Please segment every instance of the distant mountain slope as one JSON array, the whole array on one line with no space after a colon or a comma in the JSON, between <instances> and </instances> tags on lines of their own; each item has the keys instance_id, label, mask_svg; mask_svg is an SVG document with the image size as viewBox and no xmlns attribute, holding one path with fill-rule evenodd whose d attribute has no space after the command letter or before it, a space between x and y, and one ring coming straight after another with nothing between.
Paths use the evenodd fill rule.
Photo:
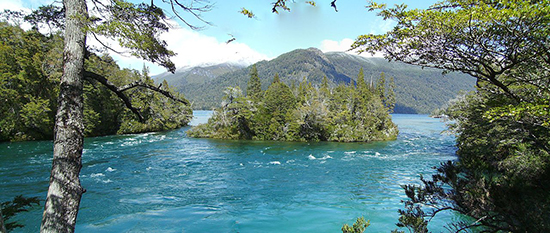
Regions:
<instances>
[{"instance_id":1,"label":"distant mountain slope","mask_svg":"<svg viewBox=\"0 0 550 233\"><path fill-rule=\"evenodd\" d=\"M398 62L389 62L382 58L369 58L343 53L327 53L326 55L334 64L337 71L351 77L356 78L358 71L362 66L368 83L371 78L375 84L380 75L381 71L385 73L387 83L390 77L394 77L396 85L396 107L395 111L399 113L429 113L436 108L440 107L446 103L450 99L457 95L457 92L461 90L473 90L475 83L475 79L468 75L457 73L450 73L442 76L442 70L414 66Z\"/></svg>"},{"instance_id":2,"label":"distant mountain slope","mask_svg":"<svg viewBox=\"0 0 550 233\"><path fill-rule=\"evenodd\" d=\"M428 113L434 109L440 107L457 94L459 90L472 90L475 83L474 78L461 74L450 74L443 76L440 70L426 69L397 62L388 62L381 58L369 58L343 53L322 53L319 49L312 48L308 49L299 49L281 55L270 61L263 61L256 63L258 71L262 84L262 89L266 89L273 79L274 75L278 73L282 81L290 85L299 83L305 78L314 85L319 85L326 74L332 85L340 83L355 83L359 69L363 68L367 82L376 82L382 72L386 73L386 82L391 77L395 77L397 98L396 113ZM167 79L168 83L184 94L192 102L195 109L209 109L220 104L224 89L229 86L240 86L244 92L249 76L250 66L225 73L218 76L212 75L194 76L181 79L182 81ZM157 80L162 80L162 76L157 76Z\"/></svg>"},{"instance_id":3,"label":"distant mountain slope","mask_svg":"<svg viewBox=\"0 0 550 233\"><path fill-rule=\"evenodd\" d=\"M165 80L172 86L182 93L186 93L188 88L194 86L202 84L210 81L224 74L246 68L242 65L237 65L226 63L222 64L213 65L207 66L203 66L183 68L179 68L174 74L167 72L159 75L153 76L155 82L159 83Z\"/></svg>"}]
</instances>

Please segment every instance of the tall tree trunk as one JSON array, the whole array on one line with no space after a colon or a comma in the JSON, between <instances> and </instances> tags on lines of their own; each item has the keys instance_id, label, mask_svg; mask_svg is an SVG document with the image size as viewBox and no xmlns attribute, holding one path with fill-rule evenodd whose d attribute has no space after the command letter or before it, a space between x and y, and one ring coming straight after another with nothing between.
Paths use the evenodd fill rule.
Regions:
<instances>
[{"instance_id":1,"label":"tall tree trunk","mask_svg":"<svg viewBox=\"0 0 550 233\"><path fill-rule=\"evenodd\" d=\"M79 174L82 166L81 159L83 147L84 132L83 119L83 84L84 60L86 41L85 21L88 16L86 0L63 0L66 16L66 21L63 64L64 68L61 80L54 134L54 151L50 181L41 228L41 232L74 232L81 197L85 190L80 186Z\"/></svg>"}]
</instances>

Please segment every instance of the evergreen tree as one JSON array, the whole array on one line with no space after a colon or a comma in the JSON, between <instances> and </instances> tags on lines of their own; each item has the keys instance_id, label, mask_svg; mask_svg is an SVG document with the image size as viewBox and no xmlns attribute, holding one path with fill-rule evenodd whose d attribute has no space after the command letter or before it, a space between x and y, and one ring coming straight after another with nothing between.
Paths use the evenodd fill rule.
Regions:
<instances>
[{"instance_id":1,"label":"evergreen tree","mask_svg":"<svg viewBox=\"0 0 550 233\"><path fill-rule=\"evenodd\" d=\"M263 101L267 110L274 116L282 118L286 113L288 111L294 108L296 101L296 99L289 87L287 85L280 81L279 76L276 74L273 82L266 91L264 101Z\"/></svg>"},{"instance_id":2,"label":"evergreen tree","mask_svg":"<svg viewBox=\"0 0 550 233\"><path fill-rule=\"evenodd\" d=\"M386 98L385 80L385 76L384 72L381 72L380 77L378 80L376 87L376 93L385 104Z\"/></svg>"},{"instance_id":3,"label":"evergreen tree","mask_svg":"<svg viewBox=\"0 0 550 233\"><path fill-rule=\"evenodd\" d=\"M384 103L386 107L387 108L391 114L394 110L396 102L395 89L395 84L394 77L391 77L389 82L386 96Z\"/></svg>"},{"instance_id":4,"label":"evergreen tree","mask_svg":"<svg viewBox=\"0 0 550 233\"><path fill-rule=\"evenodd\" d=\"M324 76L319 90L322 98L327 99L325 98L329 98L330 94L330 89L327 76Z\"/></svg>"},{"instance_id":5,"label":"evergreen tree","mask_svg":"<svg viewBox=\"0 0 550 233\"><path fill-rule=\"evenodd\" d=\"M281 82L279 77L278 73L276 73L272 82L272 84Z\"/></svg>"},{"instance_id":6,"label":"evergreen tree","mask_svg":"<svg viewBox=\"0 0 550 233\"><path fill-rule=\"evenodd\" d=\"M365 80L363 68L361 67L358 74L357 79L357 89L361 91L368 89Z\"/></svg>"},{"instance_id":7,"label":"evergreen tree","mask_svg":"<svg viewBox=\"0 0 550 233\"><path fill-rule=\"evenodd\" d=\"M326 89L330 88L329 87L328 81L329 82L327 77L326 74L323 78L321 85L321 88Z\"/></svg>"},{"instance_id":8,"label":"evergreen tree","mask_svg":"<svg viewBox=\"0 0 550 233\"><path fill-rule=\"evenodd\" d=\"M260 98L262 93L261 86L260 77L259 79L258 72L256 66L256 64L254 64L251 69L250 72L250 80L248 81L247 90L247 96L248 96L253 99L256 100Z\"/></svg>"},{"instance_id":9,"label":"evergreen tree","mask_svg":"<svg viewBox=\"0 0 550 233\"><path fill-rule=\"evenodd\" d=\"M354 84L346 87L343 83L332 89L328 86L328 80L325 79L324 84L316 88L304 78L295 92L297 97L288 86L275 77L273 82L266 91L262 99L254 100L234 96L230 104L224 104L214 112L213 116L206 124L195 127L187 132L190 137L207 137L229 139L282 140L293 141L340 141L345 142L383 140L394 140L398 132L380 98L372 94L368 88L364 87L367 98L362 97Z\"/></svg>"}]
</instances>

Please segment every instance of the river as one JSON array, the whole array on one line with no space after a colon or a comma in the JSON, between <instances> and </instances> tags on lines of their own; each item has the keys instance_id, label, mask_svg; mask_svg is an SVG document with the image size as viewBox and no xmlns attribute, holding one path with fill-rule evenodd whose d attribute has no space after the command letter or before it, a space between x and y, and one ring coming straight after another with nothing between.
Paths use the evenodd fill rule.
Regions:
<instances>
[{"instance_id":1,"label":"river","mask_svg":"<svg viewBox=\"0 0 550 233\"><path fill-rule=\"evenodd\" d=\"M235 141L187 138L185 132L189 127L166 132L91 138L85 140L81 181L87 191L83 196L76 226L76 232L339 232L344 223L352 224L357 217L363 216L372 223L366 232L391 232L398 218L397 210L404 205L399 201L406 197L400 185L418 183L420 174L428 176L434 172L433 167L445 161L455 159L454 136L441 134L446 124L423 115L409 115L393 114L393 120L399 127L400 133L396 141L367 143L314 143ZM52 141L5 143L0 143L0 202L11 200L15 195L46 197L52 157ZM15 219L26 226L14 232L38 232L44 205L18 215ZM207 121L210 111L196 111L193 124ZM431 230L442 231L441 220L437 219Z\"/></svg>"}]
</instances>

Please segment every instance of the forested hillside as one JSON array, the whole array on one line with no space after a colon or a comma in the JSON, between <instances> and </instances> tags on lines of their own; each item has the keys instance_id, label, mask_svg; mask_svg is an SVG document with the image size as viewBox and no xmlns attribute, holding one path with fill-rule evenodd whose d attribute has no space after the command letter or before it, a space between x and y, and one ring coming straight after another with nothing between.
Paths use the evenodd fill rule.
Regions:
<instances>
[{"instance_id":1,"label":"forested hillside","mask_svg":"<svg viewBox=\"0 0 550 233\"><path fill-rule=\"evenodd\" d=\"M269 61L263 61L256 63L263 90L267 89L275 74L279 74L281 80L289 86L298 85L304 78L314 86L319 86L325 75L329 81L329 86L333 87L340 83L355 83L359 69L363 67L366 81L375 83L383 71L387 78L394 77L396 85L396 113L427 113L442 106L450 99L454 98L460 90L473 90L474 79L466 75L453 73L442 76L441 70L431 69L424 69L398 62L388 62L381 58L368 58L342 53L322 53L319 49L311 48L309 49L300 49L289 52ZM193 109L210 109L218 107L226 87L231 86L238 86L244 90L248 79L249 67L226 73L215 78L203 77L204 83L196 82L167 80L170 85L176 86L177 90L185 94L193 104ZM161 80L161 76L156 76Z\"/></svg>"},{"instance_id":2,"label":"forested hillside","mask_svg":"<svg viewBox=\"0 0 550 233\"><path fill-rule=\"evenodd\" d=\"M56 112L60 78L62 73L63 37L57 34L46 36L34 30L25 31L18 27L0 22L0 141L13 140L30 140L53 139L54 117ZM86 72L94 73L106 78L111 83L118 86L127 86L126 92L127 104L118 96L102 83L86 75L84 85L84 123L86 136L93 136L165 130L180 127L188 123L192 113L191 109L184 104L169 99L155 91L142 87L130 85L138 83L158 87L148 75L145 67L142 72L128 69L121 69L110 56L89 53L85 63ZM181 100L185 101L184 97L173 91L165 81L159 89L175 96ZM127 108L128 103L133 106L134 112ZM138 114L143 118L139 119Z\"/></svg>"},{"instance_id":3,"label":"forested hillside","mask_svg":"<svg viewBox=\"0 0 550 233\"><path fill-rule=\"evenodd\" d=\"M174 74L169 72L154 76L153 79L157 82L161 82L165 80L172 85L175 89L179 90L183 93L186 93L191 88L202 84L210 81L221 75L231 72L239 70L245 68L246 66L235 64L223 63L223 64L199 66L195 67L178 68Z\"/></svg>"}]
</instances>

